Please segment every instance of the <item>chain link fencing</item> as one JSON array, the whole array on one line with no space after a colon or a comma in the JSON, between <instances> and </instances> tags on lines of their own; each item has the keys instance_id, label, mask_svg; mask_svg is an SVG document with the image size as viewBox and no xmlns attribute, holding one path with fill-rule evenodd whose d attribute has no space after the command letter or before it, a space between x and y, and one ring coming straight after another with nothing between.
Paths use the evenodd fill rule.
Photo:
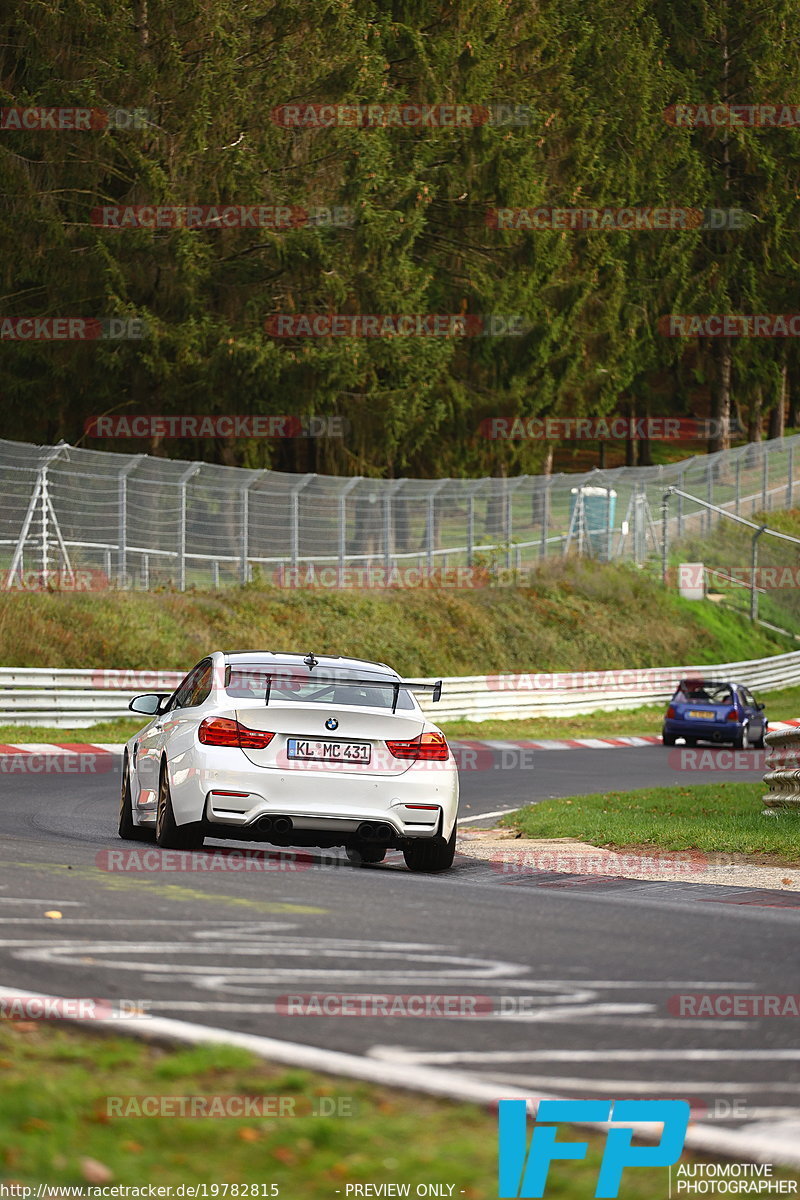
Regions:
<instances>
[{"instance_id":1,"label":"chain link fencing","mask_svg":"<svg viewBox=\"0 0 800 1200\"><path fill-rule=\"evenodd\" d=\"M479 586L508 572L524 572L545 558L573 554L641 563L660 552L662 544L662 499L670 485L741 517L793 506L795 461L800 435L657 466L538 476L430 480L300 475L81 449L63 443L52 448L0 440L0 588L208 588L255 581L286 587L420 585ZM667 540L707 533L722 516L682 495L671 503Z\"/></svg>"}]
</instances>

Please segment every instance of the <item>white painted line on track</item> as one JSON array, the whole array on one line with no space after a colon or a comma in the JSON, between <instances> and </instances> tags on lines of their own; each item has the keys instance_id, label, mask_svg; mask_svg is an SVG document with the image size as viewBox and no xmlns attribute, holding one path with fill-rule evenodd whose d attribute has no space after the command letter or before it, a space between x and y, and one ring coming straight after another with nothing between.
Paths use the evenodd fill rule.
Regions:
<instances>
[{"instance_id":1,"label":"white painted line on track","mask_svg":"<svg viewBox=\"0 0 800 1200\"><path fill-rule=\"evenodd\" d=\"M477 814L473 816L461 818L457 820L457 825L462 825L481 820L502 816L512 812L518 811L518 808L507 808L502 810L498 810L487 813Z\"/></svg>"},{"instance_id":2,"label":"white painted line on track","mask_svg":"<svg viewBox=\"0 0 800 1200\"><path fill-rule=\"evenodd\" d=\"M151 1017L137 1025L129 1020L98 1019L88 1023L75 1020L70 1023L146 1039L202 1045L222 1044L240 1047L266 1060L302 1069L355 1079L383 1087L394 1087L494 1109L500 1098L524 1100L532 1116L540 1099L559 1099L556 1079L550 1095L540 1095L534 1100L522 1089L469 1075L377 1059L305 1044L199 1025L167 1018ZM779 1126L761 1124L753 1128L717 1128L699 1121L687 1130L685 1145L689 1148L732 1158L800 1167L800 1142L795 1124ZM650 1141L661 1141L664 1126L653 1123L638 1123L633 1126L634 1136ZM66 999L0 987L0 999ZM585 1127L608 1131L608 1123L594 1123Z\"/></svg>"},{"instance_id":3,"label":"white painted line on track","mask_svg":"<svg viewBox=\"0 0 800 1200\"><path fill-rule=\"evenodd\" d=\"M420 1064L448 1065L452 1063L473 1062L479 1063L554 1062L650 1062L663 1060L716 1062L749 1060L800 1061L800 1049L762 1049L756 1050L730 1049L686 1049L666 1048L662 1050L636 1050L632 1049L602 1050L583 1049L579 1050L527 1050L520 1048L514 1051L492 1051L414 1052L414 1061ZM395 1049L391 1047L374 1047L370 1053L388 1061ZM407 1055L413 1052L402 1050L403 1061L408 1061Z\"/></svg>"},{"instance_id":4,"label":"white painted line on track","mask_svg":"<svg viewBox=\"0 0 800 1200\"><path fill-rule=\"evenodd\" d=\"M603 1078L558 1076L558 1086L581 1095L581 1089L598 1092L604 1095L626 1096L637 1093L655 1098L666 1093L672 1096L695 1095L703 1092L753 1095L762 1090L777 1090L790 1093L800 1093L800 1084L777 1084L772 1081L756 1082L727 1082L716 1080L650 1079L639 1081ZM554 1084L553 1076L526 1075L493 1073L492 1078L501 1082L509 1082L519 1086L538 1087L544 1084L552 1088ZM797 1118L800 1114L800 1110L796 1109L792 1113Z\"/></svg>"}]
</instances>

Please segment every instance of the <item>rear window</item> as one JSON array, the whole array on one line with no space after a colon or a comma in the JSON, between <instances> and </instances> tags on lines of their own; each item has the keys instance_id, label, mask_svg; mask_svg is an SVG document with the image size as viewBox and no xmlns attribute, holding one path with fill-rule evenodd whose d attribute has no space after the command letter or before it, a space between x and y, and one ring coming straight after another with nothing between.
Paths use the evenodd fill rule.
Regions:
<instances>
[{"instance_id":1,"label":"rear window","mask_svg":"<svg viewBox=\"0 0 800 1200\"><path fill-rule=\"evenodd\" d=\"M681 682L673 698L676 702L701 703L717 705L730 705L734 702L731 687L727 684L722 682L692 679Z\"/></svg>"},{"instance_id":2,"label":"rear window","mask_svg":"<svg viewBox=\"0 0 800 1200\"><path fill-rule=\"evenodd\" d=\"M385 682L386 678L369 672L311 671L304 667L270 667L242 664L226 666L226 694L233 699L265 699L269 687L269 701L345 705L392 709L395 688ZM414 710L415 704L407 688L399 688L396 710Z\"/></svg>"}]
</instances>

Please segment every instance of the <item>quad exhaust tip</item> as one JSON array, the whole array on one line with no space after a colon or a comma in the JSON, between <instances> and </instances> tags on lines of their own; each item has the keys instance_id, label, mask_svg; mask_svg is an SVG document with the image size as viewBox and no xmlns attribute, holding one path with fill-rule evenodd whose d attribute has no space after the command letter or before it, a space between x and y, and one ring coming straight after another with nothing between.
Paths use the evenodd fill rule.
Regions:
<instances>
[{"instance_id":1,"label":"quad exhaust tip","mask_svg":"<svg viewBox=\"0 0 800 1200\"><path fill-rule=\"evenodd\" d=\"M265 833L273 832L281 835L289 833L293 828L293 822L289 817L283 816L273 817L269 815L265 815L258 819L255 826L258 831Z\"/></svg>"},{"instance_id":2,"label":"quad exhaust tip","mask_svg":"<svg viewBox=\"0 0 800 1200\"><path fill-rule=\"evenodd\" d=\"M358 829L358 836L364 841L371 841L381 843L388 843L395 834L394 830L388 823L382 822L373 823L369 822L362 822Z\"/></svg>"}]
</instances>

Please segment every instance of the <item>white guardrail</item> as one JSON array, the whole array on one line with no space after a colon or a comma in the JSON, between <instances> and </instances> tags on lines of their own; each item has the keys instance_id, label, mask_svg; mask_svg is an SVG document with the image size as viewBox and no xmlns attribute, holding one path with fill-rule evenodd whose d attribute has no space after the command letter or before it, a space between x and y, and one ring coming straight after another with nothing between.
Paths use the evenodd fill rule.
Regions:
<instances>
[{"instance_id":1,"label":"white guardrail","mask_svg":"<svg viewBox=\"0 0 800 1200\"><path fill-rule=\"evenodd\" d=\"M761 659L713 665L598 671L579 671L559 674L529 673L444 678L441 702L433 704L428 696L419 696L424 711L437 721L507 719L543 716L563 717L663 703L671 697L679 680L688 676L737 680L758 694L800 683L800 651ZM0 725L20 724L61 727L85 727L97 722L128 716L128 703L133 696L145 692L171 692L183 678L184 672L93 669L74 670L26 668L0 668Z\"/></svg>"},{"instance_id":2,"label":"white guardrail","mask_svg":"<svg viewBox=\"0 0 800 1200\"><path fill-rule=\"evenodd\" d=\"M800 814L800 728L769 732L765 738L767 749L765 764L768 772L763 781L767 789L763 799L767 814L778 815L781 810L790 811Z\"/></svg>"}]
</instances>

